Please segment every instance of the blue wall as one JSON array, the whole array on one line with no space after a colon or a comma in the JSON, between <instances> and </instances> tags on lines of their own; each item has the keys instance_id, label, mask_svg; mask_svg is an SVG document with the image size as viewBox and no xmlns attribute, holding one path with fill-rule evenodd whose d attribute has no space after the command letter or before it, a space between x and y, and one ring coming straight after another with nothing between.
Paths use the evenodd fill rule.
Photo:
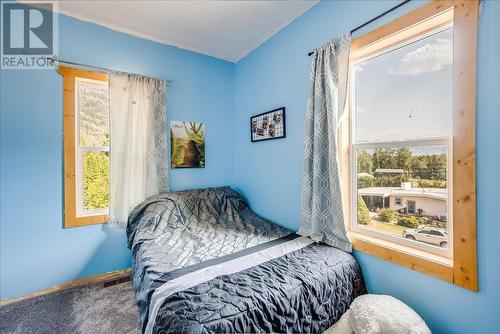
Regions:
<instances>
[{"instance_id":1,"label":"blue wall","mask_svg":"<svg viewBox=\"0 0 500 334\"><path fill-rule=\"evenodd\" d=\"M62 78L55 71L39 70L1 70L1 177L0 273L0 298L19 296L76 278L130 267L130 258L124 231L111 229L104 225L99 225L69 229L62 229ZM210 57L137 38L60 15L59 38L59 58L100 66L174 80L173 85L168 89L167 106L170 120L187 120L205 122L207 146L206 169L171 170L170 184L173 191L184 188L231 184L233 179L233 143L227 137L232 135L234 100L234 64Z\"/></svg>"},{"instance_id":2,"label":"blue wall","mask_svg":"<svg viewBox=\"0 0 500 334\"><path fill-rule=\"evenodd\" d=\"M143 40L62 16L60 20L60 58L170 79L175 82L169 90L167 104L170 120L193 120L206 122L207 136L207 169L171 171L171 189L230 184L241 190L256 211L275 222L294 229L298 228L300 179L302 164L303 138L303 122L308 89L309 58L306 53L326 41L377 15L393 5L394 1L333 1L319 3L235 65L191 52ZM1 71L0 258L0 298L22 295L79 277L125 268L130 265L130 254L126 248L124 232L100 225L63 230L62 222L62 79L54 71ZM478 79L478 227L480 292L474 293L433 278L358 252L355 253L362 266L370 292L391 294L401 299L417 310L436 333L490 333L500 327L500 241L500 227L494 207L498 203L500 184L498 174L500 159L497 146L500 141L500 69L498 60L500 32L500 2L487 1L482 11L480 25ZM282 106L287 108L287 139L250 144L249 139L248 116Z\"/></svg>"},{"instance_id":3,"label":"blue wall","mask_svg":"<svg viewBox=\"0 0 500 334\"><path fill-rule=\"evenodd\" d=\"M308 79L310 58L306 56L307 52L333 37L347 31L393 6L395 2L385 1L324 1L315 6L236 64L235 119L235 185L248 199L253 209L269 219L292 229L297 229L299 225L300 196L303 144L303 122L308 92ZM354 252L361 264L370 292L390 294L402 299L421 314L435 333L492 333L500 328L500 262L498 258L500 251L498 214L495 209L499 199L498 190L500 186L498 168L500 163L498 144L500 140L500 69L498 60L500 33L500 1L487 1L482 9L480 24L478 72L477 161L479 279L480 292L474 293L431 277L359 252ZM250 143L248 136L249 116L282 106L287 108L287 139L256 143ZM418 6L423 2L411 2L410 6Z\"/></svg>"}]
</instances>

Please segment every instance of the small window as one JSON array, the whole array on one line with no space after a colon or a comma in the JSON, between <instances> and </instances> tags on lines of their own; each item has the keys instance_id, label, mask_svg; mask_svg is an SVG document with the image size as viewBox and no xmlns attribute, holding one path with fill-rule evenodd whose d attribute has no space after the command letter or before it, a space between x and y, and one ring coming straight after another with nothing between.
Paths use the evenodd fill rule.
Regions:
<instances>
[{"instance_id":1,"label":"small window","mask_svg":"<svg viewBox=\"0 0 500 334\"><path fill-rule=\"evenodd\" d=\"M435 230L431 230L431 235L439 236L444 237L444 234L439 231Z\"/></svg>"},{"instance_id":2,"label":"small window","mask_svg":"<svg viewBox=\"0 0 500 334\"><path fill-rule=\"evenodd\" d=\"M75 82L77 95L75 108L76 112L77 134L78 141L76 145L77 155L77 216L86 216L106 213L109 205L109 121L108 88L107 82L82 78L76 78Z\"/></svg>"},{"instance_id":3,"label":"small window","mask_svg":"<svg viewBox=\"0 0 500 334\"><path fill-rule=\"evenodd\" d=\"M395 200L395 205L400 206L402 205L402 198L400 197L396 197Z\"/></svg>"},{"instance_id":4,"label":"small window","mask_svg":"<svg viewBox=\"0 0 500 334\"><path fill-rule=\"evenodd\" d=\"M108 222L109 195L109 106L108 75L106 74L60 66L58 70L64 79L64 220L64 227L74 227Z\"/></svg>"}]
</instances>

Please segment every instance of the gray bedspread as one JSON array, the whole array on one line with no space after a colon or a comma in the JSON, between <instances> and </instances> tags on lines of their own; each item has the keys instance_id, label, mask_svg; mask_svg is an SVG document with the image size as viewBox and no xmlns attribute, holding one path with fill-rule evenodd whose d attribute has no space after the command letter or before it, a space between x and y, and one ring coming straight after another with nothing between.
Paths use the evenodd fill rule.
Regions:
<instances>
[{"instance_id":1,"label":"gray bedspread","mask_svg":"<svg viewBox=\"0 0 500 334\"><path fill-rule=\"evenodd\" d=\"M162 194L149 199L134 209L130 216L127 231L129 245L133 255L133 278L143 331L150 333L291 332L321 332L333 324L347 309L351 302L358 294L366 293L359 265L351 255L331 247L294 235L289 231L259 217L251 211L241 196L229 187L222 187Z\"/></svg>"}]
</instances>

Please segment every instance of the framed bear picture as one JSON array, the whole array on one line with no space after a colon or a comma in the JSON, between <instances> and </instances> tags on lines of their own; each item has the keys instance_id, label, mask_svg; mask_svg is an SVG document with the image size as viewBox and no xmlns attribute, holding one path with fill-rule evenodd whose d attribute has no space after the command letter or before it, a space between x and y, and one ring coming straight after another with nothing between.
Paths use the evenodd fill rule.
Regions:
<instances>
[{"instance_id":1,"label":"framed bear picture","mask_svg":"<svg viewBox=\"0 0 500 334\"><path fill-rule=\"evenodd\" d=\"M251 142L263 141L268 140L282 138L286 137L285 109L286 107L283 107L253 116L250 119Z\"/></svg>"},{"instance_id":2,"label":"framed bear picture","mask_svg":"<svg viewBox=\"0 0 500 334\"><path fill-rule=\"evenodd\" d=\"M171 168L205 168L205 130L204 123L172 121L171 124Z\"/></svg>"}]
</instances>

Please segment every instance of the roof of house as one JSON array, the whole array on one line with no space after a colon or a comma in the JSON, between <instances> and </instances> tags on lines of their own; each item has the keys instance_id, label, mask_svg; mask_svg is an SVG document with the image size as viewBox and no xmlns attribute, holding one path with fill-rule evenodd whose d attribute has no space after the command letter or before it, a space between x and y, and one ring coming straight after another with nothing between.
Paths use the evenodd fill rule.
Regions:
<instances>
[{"instance_id":1,"label":"roof of house","mask_svg":"<svg viewBox=\"0 0 500 334\"><path fill-rule=\"evenodd\" d=\"M358 194L360 195L383 196L381 197L396 196L412 196L430 198L441 200L447 200L447 188L414 188L404 189L400 187L370 187L368 188L364 188L358 189Z\"/></svg>"},{"instance_id":2,"label":"roof of house","mask_svg":"<svg viewBox=\"0 0 500 334\"><path fill-rule=\"evenodd\" d=\"M404 169L389 169L379 168L375 170L375 173L404 173Z\"/></svg>"}]
</instances>

